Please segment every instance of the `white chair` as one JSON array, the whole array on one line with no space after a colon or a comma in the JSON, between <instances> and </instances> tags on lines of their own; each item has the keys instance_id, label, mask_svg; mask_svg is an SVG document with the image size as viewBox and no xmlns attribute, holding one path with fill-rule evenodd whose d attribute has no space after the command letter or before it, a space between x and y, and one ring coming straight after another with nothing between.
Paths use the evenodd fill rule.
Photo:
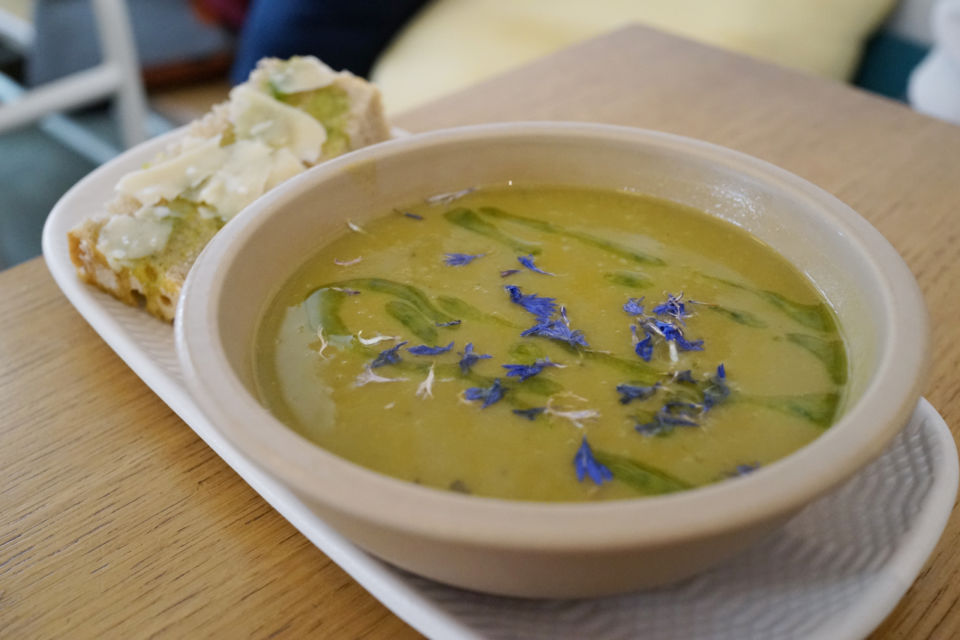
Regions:
<instances>
[{"instance_id":1,"label":"white chair","mask_svg":"<svg viewBox=\"0 0 960 640\"><path fill-rule=\"evenodd\" d=\"M118 150L61 113L91 104L106 98L113 98L121 142L127 148L148 138L148 122L151 118L148 112L128 10L124 0L91 0L92 7L102 54L102 62L94 67L45 84L33 89L25 89L0 73L0 101L5 103L0 109L0 133L36 122L40 123L41 128L68 146L99 164L117 154ZM32 25L0 9L0 38L21 51L28 49L33 39ZM151 129L169 129L167 123L150 121Z\"/></svg>"},{"instance_id":2,"label":"white chair","mask_svg":"<svg viewBox=\"0 0 960 640\"><path fill-rule=\"evenodd\" d=\"M908 93L911 106L918 111L960 125L960 0L940 0L934 7L930 17L934 39L933 47L927 56L913 72L909 80Z\"/></svg>"}]
</instances>

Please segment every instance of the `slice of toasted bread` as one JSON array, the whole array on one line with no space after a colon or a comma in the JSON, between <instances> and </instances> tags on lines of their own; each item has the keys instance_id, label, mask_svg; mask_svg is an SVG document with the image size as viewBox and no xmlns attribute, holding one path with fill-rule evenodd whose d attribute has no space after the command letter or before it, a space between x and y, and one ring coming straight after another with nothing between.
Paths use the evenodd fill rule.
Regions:
<instances>
[{"instance_id":1,"label":"slice of toasted bread","mask_svg":"<svg viewBox=\"0 0 960 640\"><path fill-rule=\"evenodd\" d=\"M246 83L233 89L230 101L214 107L209 114L195 122L146 168L129 174L117 184L117 192L101 214L86 220L68 233L70 256L80 278L128 304L138 306L161 319L172 322L180 289L194 260L217 231L245 205L274 186L310 166L351 150L387 139L389 134L377 88L347 72L335 73L314 58L294 58L290 60L262 59Z\"/></svg>"}]
</instances>

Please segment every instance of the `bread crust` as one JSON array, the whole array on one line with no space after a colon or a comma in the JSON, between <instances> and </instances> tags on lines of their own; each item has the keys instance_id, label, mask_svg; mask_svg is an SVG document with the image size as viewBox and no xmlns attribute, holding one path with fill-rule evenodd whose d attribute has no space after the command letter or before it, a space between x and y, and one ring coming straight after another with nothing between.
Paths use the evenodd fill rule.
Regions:
<instances>
[{"instance_id":1,"label":"bread crust","mask_svg":"<svg viewBox=\"0 0 960 640\"><path fill-rule=\"evenodd\" d=\"M96 287L129 305L141 308L165 322L173 322L180 291L192 264L215 231L202 233L196 242L180 249L180 256L171 264L165 264L151 256L126 264L112 264L98 247L101 230L112 216L133 216L141 204L131 197L118 193L106 206L107 214L86 220L68 232L69 255L82 281ZM385 140L390 137L389 127L385 119L379 91L371 84L346 72L340 72L333 82L349 96L350 110L345 131L349 137L350 150ZM172 142L158 158L165 159L176 157L188 147L188 140L195 144L197 138L208 140L225 133L230 127L228 102L214 106L208 114L189 125L185 133ZM281 60L263 60L251 77L266 72ZM321 156L318 163L328 158Z\"/></svg>"},{"instance_id":2,"label":"bread crust","mask_svg":"<svg viewBox=\"0 0 960 640\"><path fill-rule=\"evenodd\" d=\"M100 230L106 222L107 218L89 219L68 232L69 255L81 280L100 289L126 304L143 309L161 320L172 322L176 311L176 302L189 267L181 273L166 272L158 275L156 282L149 288L139 281L131 268L123 266L116 268L111 267L104 254L96 248Z\"/></svg>"}]
</instances>

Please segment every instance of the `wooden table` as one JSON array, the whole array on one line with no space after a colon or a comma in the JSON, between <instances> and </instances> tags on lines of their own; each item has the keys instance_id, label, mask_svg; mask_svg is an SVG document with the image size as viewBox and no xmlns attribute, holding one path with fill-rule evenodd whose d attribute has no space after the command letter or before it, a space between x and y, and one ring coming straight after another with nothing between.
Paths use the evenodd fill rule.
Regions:
<instances>
[{"instance_id":1,"label":"wooden table","mask_svg":"<svg viewBox=\"0 0 960 640\"><path fill-rule=\"evenodd\" d=\"M195 436L100 340L58 291L39 258L0 275L0 637L305 637L411 638L417 634L378 603L278 515ZM585 120L653 128L712 141L769 160L831 191L871 221L899 250L917 276L927 298L934 326L934 362L926 395L955 429L960 426L960 285L960 129L913 113L904 107L837 84L797 74L641 28L629 28L566 51L398 118L395 124L414 131L471 123L524 119ZM929 563L902 602L876 633L877 638L945 638L960 635L960 521L954 516Z\"/></svg>"}]
</instances>

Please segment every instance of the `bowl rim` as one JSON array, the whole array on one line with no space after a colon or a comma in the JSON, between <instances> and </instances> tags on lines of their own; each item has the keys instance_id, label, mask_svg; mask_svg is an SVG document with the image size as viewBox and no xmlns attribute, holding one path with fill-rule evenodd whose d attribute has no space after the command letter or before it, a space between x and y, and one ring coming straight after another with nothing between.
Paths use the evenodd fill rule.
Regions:
<instances>
[{"instance_id":1,"label":"bowl rim","mask_svg":"<svg viewBox=\"0 0 960 640\"><path fill-rule=\"evenodd\" d=\"M833 487L878 455L906 422L918 401L925 379L929 348L929 321L922 295L910 270L890 243L867 221L834 196L798 176L755 157L711 143L667 133L614 125L574 122L513 122L457 127L408 136L360 149L312 168L261 197L216 234L191 269L180 296L175 322L176 347L192 396L213 424L248 459L301 495L354 518L421 537L494 547L535 550L577 550L661 545L731 531L787 515ZM286 204L320 183L359 163L405 154L431 145L498 140L540 139L554 137L592 141L607 140L624 141L709 160L810 202L819 217L847 236L878 285L889 329L881 348L874 376L860 398L826 432L804 447L747 476L668 495L590 503L553 503L518 501L472 496L421 486L371 471L314 445L278 421L248 392L230 366L219 340L217 310L225 273L247 240Z\"/></svg>"}]
</instances>

